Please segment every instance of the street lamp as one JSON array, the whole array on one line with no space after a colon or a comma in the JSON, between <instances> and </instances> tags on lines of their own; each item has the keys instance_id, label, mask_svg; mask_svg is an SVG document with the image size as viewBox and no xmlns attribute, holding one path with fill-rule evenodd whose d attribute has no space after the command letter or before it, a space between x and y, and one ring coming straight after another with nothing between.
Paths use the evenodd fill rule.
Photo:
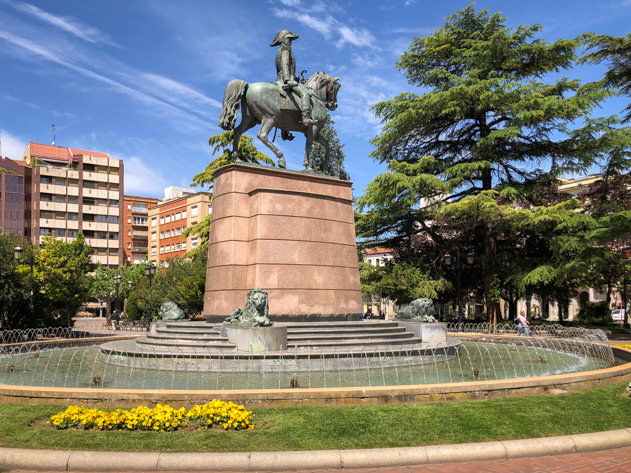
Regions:
<instances>
[{"instance_id":1,"label":"street lamp","mask_svg":"<svg viewBox=\"0 0 631 473\"><path fill-rule=\"evenodd\" d=\"M33 327L34 321L34 301L33 303L34 293L33 286L34 286L33 263L33 252L31 248L29 261L30 269L30 308L30 318L29 325ZM15 260L19 262L21 260L23 253L23 249L19 246L14 247L14 256Z\"/></svg>"},{"instance_id":2,"label":"street lamp","mask_svg":"<svg viewBox=\"0 0 631 473\"><path fill-rule=\"evenodd\" d=\"M461 281L462 261L460 255L460 250L457 248L455 258L455 265L457 277L457 309L458 327L458 331L461 331L463 326L464 320L464 316L462 311L461 294ZM473 264L475 254L473 252L469 252L466 256L466 261L469 266ZM444 255L443 260L447 266L451 266L452 260L452 256L448 253Z\"/></svg>"},{"instance_id":3,"label":"street lamp","mask_svg":"<svg viewBox=\"0 0 631 473\"><path fill-rule=\"evenodd\" d=\"M145 267L145 273L149 280L149 292L151 288L151 283L153 276L154 276L156 271L156 267L154 263L152 262L151 264ZM148 309L148 323L150 323L152 319L151 318L151 294L149 294Z\"/></svg>"},{"instance_id":4,"label":"street lamp","mask_svg":"<svg viewBox=\"0 0 631 473\"><path fill-rule=\"evenodd\" d=\"M115 275L114 278L115 285L116 291L115 300L116 298L116 321L120 320L120 302L118 297L119 291L119 287L121 279L121 275Z\"/></svg>"}]
</instances>

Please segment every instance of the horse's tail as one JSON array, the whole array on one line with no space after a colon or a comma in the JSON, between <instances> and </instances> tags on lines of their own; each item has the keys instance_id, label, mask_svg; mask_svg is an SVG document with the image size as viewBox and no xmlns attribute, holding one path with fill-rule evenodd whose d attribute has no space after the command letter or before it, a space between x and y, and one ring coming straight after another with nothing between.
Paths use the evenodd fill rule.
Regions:
<instances>
[{"instance_id":1,"label":"horse's tail","mask_svg":"<svg viewBox=\"0 0 631 473\"><path fill-rule=\"evenodd\" d=\"M241 99L247 88L248 83L239 79L231 80L226 87L222 105L222 111L219 120L219 126L225 130L230 130L234 129Z\"/></svg>"}]
</instances>

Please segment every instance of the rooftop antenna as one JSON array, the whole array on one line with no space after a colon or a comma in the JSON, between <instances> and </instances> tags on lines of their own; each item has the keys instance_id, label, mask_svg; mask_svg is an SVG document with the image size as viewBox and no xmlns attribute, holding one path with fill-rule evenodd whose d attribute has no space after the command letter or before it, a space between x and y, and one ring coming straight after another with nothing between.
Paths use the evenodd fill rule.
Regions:
<instances>
[{"instance_id":1,"label":"rooftop antenna","mask_svg":"<svg viewBox=\"0 0 631 473\"><path fill-rule=\"evenodd\" d=\"M52 145L55 146L56 136L56 129L55 124L53 124L51 125L53 136Z\"/></svg>"}]
</instances>

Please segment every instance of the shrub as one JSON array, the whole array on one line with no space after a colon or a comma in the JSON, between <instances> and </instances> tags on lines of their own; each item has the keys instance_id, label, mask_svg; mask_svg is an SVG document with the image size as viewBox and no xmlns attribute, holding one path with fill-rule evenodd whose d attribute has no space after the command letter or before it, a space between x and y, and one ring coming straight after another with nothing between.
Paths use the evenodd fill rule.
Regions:
<instances>
[{"instance_id":1,"label":"shrub","mask_svg":"<svg viewBox=\"0 0 631 473\"><path fill-rule=\"evenodd\" d=\"M600 325L606 325L612 322L611 316L605 302L585 302L580 309L577 316L578 321L585 324Z\"/></svg>"}]
</instances>

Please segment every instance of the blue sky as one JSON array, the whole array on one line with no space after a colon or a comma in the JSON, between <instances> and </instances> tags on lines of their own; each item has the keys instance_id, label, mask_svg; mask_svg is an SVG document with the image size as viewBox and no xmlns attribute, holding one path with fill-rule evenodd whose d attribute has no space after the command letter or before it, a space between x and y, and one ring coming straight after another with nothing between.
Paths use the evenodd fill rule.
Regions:
<instances>
[{"instance_id":1,"label":"blue sky","mask_svg":"<svg viewBox=\"0 0 631 473\"><path fill-rule=\"evenodd\" d=\"M368 156L373 149L369 141L378 134L380 125L369 108L377 102L391 98L404 91L414 91L394 67L397 57L409 46L412 36L424 36L443 25L445 17L467 5L470 1L400 0L256 0L91 0L22 1L0 0L0 126L3 156L20 159L28 141L52 143L51 123L56 125L56 145L103 151L125 161L125 193L161 197L166 185L189 186L193 177L211 160L207 138L220 132L217 125L225 84L236 77L251 82L275 80L275 49L268 46L280 29L288 29L301 37L293 45L298 70L307 69L309 74L322 70L340 78L339 106L332 116L346 155L346 167L354 183L355 196L362 195L367 184L384 169ZM631 0L601 0L493 1L477 1L476 8L503 12L509 26L543 24L542 39L553 41L587 32L621 35L628 33L631 22ZM292 143L278 141L291 169L301 169L304 141L300 134ZM564 73L569 77L588 81L600 78L604 67L586 66ZM608 100L600 114L618 114L629 100L623 97ZM267 150L255 137L258 127L247 132L263 152Z\"/></svg>"}]
</instances>

